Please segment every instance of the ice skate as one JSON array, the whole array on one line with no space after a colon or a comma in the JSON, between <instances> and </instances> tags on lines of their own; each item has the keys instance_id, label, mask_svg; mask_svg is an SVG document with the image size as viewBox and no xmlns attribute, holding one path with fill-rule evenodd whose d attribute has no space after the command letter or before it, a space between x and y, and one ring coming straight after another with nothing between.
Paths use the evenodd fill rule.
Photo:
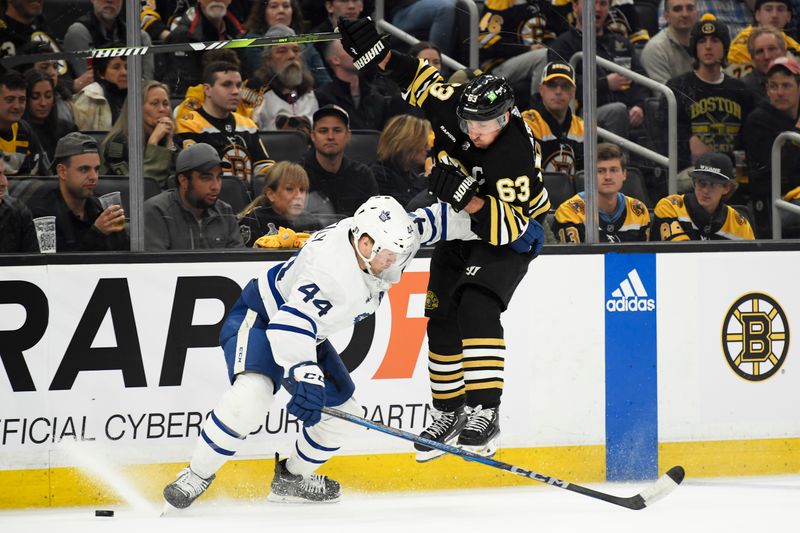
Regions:
<instances>
[{"instance_id":1,"label":"ice skate","mask_svg":"<svg viewBox=\"0 0 800 533\"><path fill-rule=\"evenodd\" d=\"M164 498L168 504L177 509L184 509L190 506L192 502L206 491L215 478L215 474L206 480L195 473L187 465L178 475L177 479L165 487L163 493Z\"/></svg>"},{"instance_id":2,"label":"ice skate","mask_svg":"<svg viewBox=\"0 0 800 533\"><path fill-rule=\"evenodd\" d=\"M460 433L467 422L467 414L463 406L454 411L440 411L436 410L432 411L433 421L419 436L446 444L455 445ZM416 458L417 462L426 462L442 456L445 452L415 442Z\"/></svg>"},{"instance_id":3,"label":"ice skate","mask_svg":"<svg viewBox=\"0 0 800 533\"><path fill-rule=\"evenodd\" d=\"M496 452L500 432L499 425L499 407L485 408L478 406L474 408L469 408L468 419L464 428L461 432L458 438L458 444L462 449L487 457L492 457Z\"/></svg>"},{"instance_id":4,"label":"ice skate","mask_svg":"<svg viewBox=\"0 0 800 533\"><path fill-rule=\"evenodd\" d=\"M325 476L314 474L303 476L290 473L286 467L286 459L280 460L276 454L275 475L271 484L271 491L268 497L269 501L278 502L301 503L330 503L338 501L341 495L341 488L338 482Z\"/></svg>"}]
</instances>

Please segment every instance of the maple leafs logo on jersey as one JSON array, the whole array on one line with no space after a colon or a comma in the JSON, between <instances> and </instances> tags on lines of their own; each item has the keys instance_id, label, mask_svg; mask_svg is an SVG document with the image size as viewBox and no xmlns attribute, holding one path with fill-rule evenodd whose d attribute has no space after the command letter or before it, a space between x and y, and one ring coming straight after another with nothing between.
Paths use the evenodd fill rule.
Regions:
<instances>
[{"instance_id":1,"label":"maple leafs logo on jersey","mask_svg":"<svg viewBox=\"0 0 800 533\"><path fill-rule=\"evenodd\" d=\"M379 216L379 218L382 222L386 222L391 219L389 211L382 211Z\"/></svg>"}]
</instances>

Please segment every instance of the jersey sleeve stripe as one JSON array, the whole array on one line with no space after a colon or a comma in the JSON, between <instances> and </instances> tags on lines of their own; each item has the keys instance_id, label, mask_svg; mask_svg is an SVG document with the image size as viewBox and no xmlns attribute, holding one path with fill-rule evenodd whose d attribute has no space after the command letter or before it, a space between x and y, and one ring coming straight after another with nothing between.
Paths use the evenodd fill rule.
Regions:
<instances>
[{"instance_id":1,"label":"jersey sleeve stripe","mask_svg":"<svg viewBox=\"0 0 800 533\"><path fill-rule=\"evenodd\" d=\"M506 217L508 221L509 237L509 242L516 240L520 234L520 230L518 217L519 213L512 209L512 206L504 202L503 206L506 213Z\"/></svg>"},{"instance_id":2,"label":"jersey sleeve stripe","mask_svg":"<svg viewBox=\"0 0 800 533\"><path fill-rule=\"evenodd\" d=\"M280 309L281 311L285 311L309 322L312 328L313 333L316 336L318 330L317 325L314 320L305 314L295 308L287 305L283 305Z\"/></svg>"},{"instance_id":3,"label":"jersey sleeve stripe","mask_svg":"<svg viewBox=\"0 0 800 533\"><path fill-rule=\"evenodd\" d=\"M499 217L496 201L493 197L487 195L486 199L490 204L490 240L491 244L498 244L499 240L498 229L498 215Z\"/></svg>"},{"instance_id":4,"label":"jersey sleeve stripe","mask_svg":"<svg viewBox=\"0 0 800 533\"><path fill-rule=\"evenodd\" d=\"M266 329L269 330L277 330L286 331L303 335L310 337L316 341L316 335L312 332L295 326L280 324L274 322L270 322Z\"/></svg>"},{"instance_id":5,"label":"jersey sleeve stripe","mask_svg":"<svg viewBox=\"0 0 800 533\"><path fill-rule=\"evenodd\" d=\"M425 240L422 244L426 244L436 239L437 232L434 214L427 206L424 210L425 214L428 219L430 223L431 230L431 234L429 238Z\"/></svg>"}]
</instances>

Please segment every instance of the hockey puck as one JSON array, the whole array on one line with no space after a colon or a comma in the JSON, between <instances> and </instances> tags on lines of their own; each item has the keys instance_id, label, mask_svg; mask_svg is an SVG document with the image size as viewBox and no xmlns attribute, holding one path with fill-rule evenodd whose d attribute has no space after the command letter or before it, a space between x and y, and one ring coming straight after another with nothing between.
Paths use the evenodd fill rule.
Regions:
<instances>
[{"instance_id":1,"label":"hockey puck","mask_svg":"<svg viewBox=\"0 0 800 533\"><path fill-rule=\"evenodd\" d=\"M112 510L95 510L95 516L98 517L113 517L114 515L114 511Z\"/></svg>"}]
</instances>

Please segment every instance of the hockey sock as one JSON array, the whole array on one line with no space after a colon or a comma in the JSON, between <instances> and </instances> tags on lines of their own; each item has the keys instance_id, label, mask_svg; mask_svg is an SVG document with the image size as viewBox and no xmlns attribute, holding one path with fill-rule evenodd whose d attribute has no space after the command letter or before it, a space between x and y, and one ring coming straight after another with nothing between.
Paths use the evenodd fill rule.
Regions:
<instances>
[{"instance_id":1,"label":"hockey sock","mask_svg":"<svg viewBox=\"0 0 800 533\"><path fill-rule=\"evenodd\" d=\"M291 474L307 476L312 473L339 451L341 445L349 434L353 432L355 428L353 424L347 421L323 414L322 421L309 428L303 428L295 443L294 451L288 459L286 466ZM363 413L358 403L352 397L336 408L359 416Z\"/></svg>"},{"instance_id":2,"label":"hockey sock","mask_svg":"<svg viewBox=\"0 0 800 533\"><path fill-rule=\"evenodd\" d=\"M462 364L461 334L455 321L437 317L431 317L428 323L427 330L429 341L428 368L434 408L443 411L454 411L464 403L464 372Z\"/></svg>"},{"instance_id":3,"label":"hockey sock","mask_svg":"<svg viewBox=\"0 0 800 533\"><path fill-rule=\"evenodd\" d=\"M268 410L272 400L273 384L269 377L256 373L244 373L238 375L232 387L225 392L220 401L204 424L193 453L190 465L195 474L207 479L215 473L223 464L240 450L247 435L257 427Z\"/></svg>"},{"instance_id":4,"label":"hockey sock","mask_svg":"<svg viewBox=\"0 0 800 533\"><path fill-rule=\"evenodd\" d=\"M501 311L500 302L494 295L482 288L475 286L466 286L463 292L458 312L458 323L460 330L470 334L463 338L463 354L464 384L468 405L473 406L494 407L499 405L504 381L503 377L504 371L505 345L500 317Z\"/></svg>"}]
</instances>

